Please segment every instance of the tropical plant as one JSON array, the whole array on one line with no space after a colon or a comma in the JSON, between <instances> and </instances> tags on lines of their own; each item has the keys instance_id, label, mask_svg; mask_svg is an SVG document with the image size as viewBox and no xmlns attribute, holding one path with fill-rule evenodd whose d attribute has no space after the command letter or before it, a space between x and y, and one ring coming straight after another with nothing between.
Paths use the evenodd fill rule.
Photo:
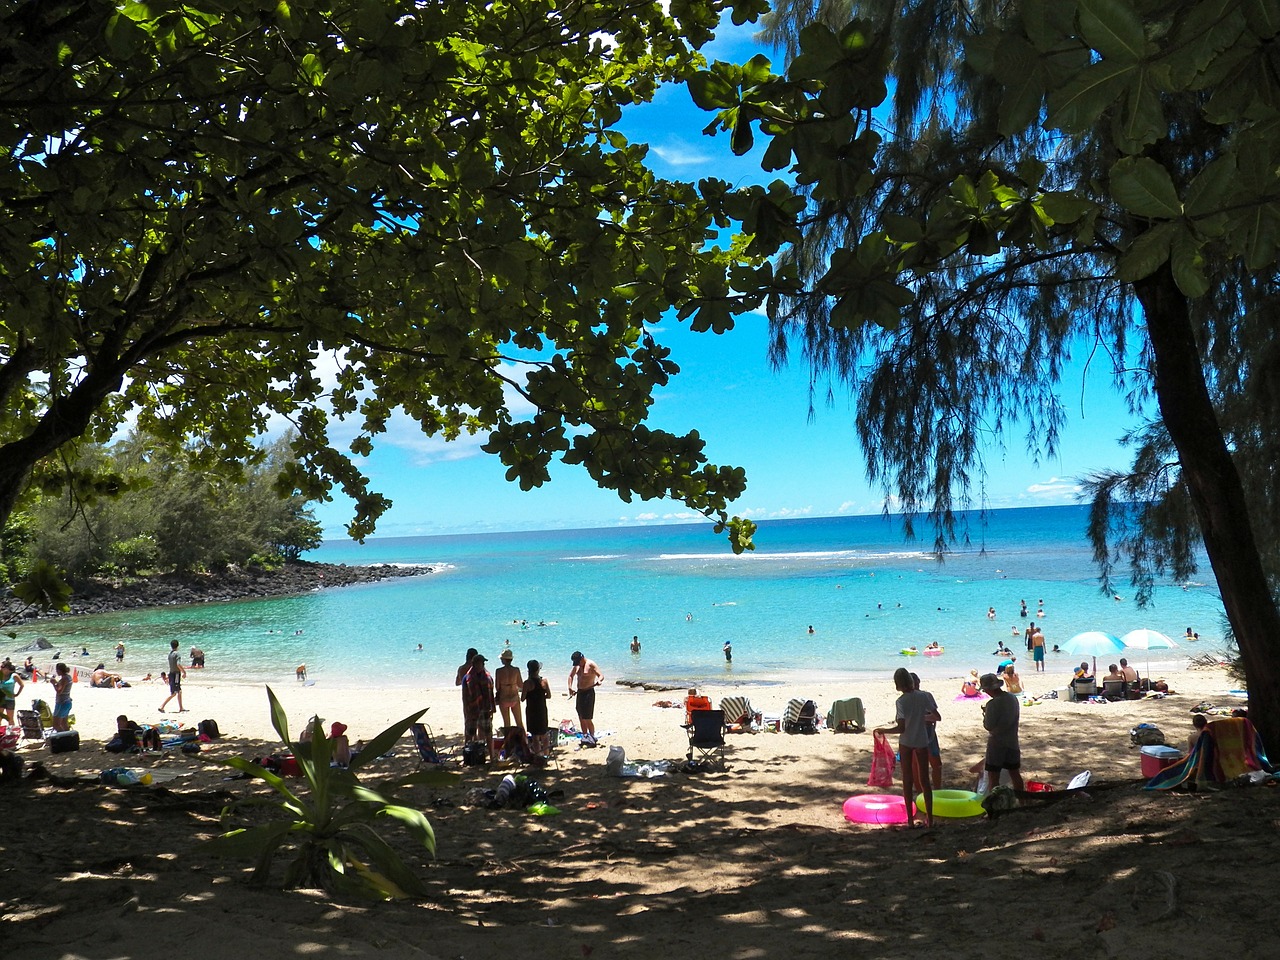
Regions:
<instances>
[{"instance_id":1,"label":"tropical plant","mask_svg":"<svg viewBox=\"0 0 1280 960\"><path fill-rule=\"evenodd\" d=\"M388 793L419 783L435 783L440 775L432 771L404 777L382 790L374 790L359 783L358 770L385 754L426 710L419 711L384 729L353 756L347 769L332 765L332 749L319 716L310 721L310 741L291 742L285 712L270 687L266 688L273 725L282 743L296 758L306 790L296 789L287 779L240 755L218 761L265 782L275 791L276 798L257 797L238 800L223 811L223 824L230 824L242 808L266 806L279 811L281 818L249 826L235 827L207 842L212 854L255 859L252 881L266 883L273 861L288 848L294 855L283 881L286 888L314 886L335 894L369 896L382 899L423 897L426 891L420 878L379 834L379 825L396 820L429 855L435 853L435 837L431 825L419 810L391 798Z\"/></svg>"}]
</instances>

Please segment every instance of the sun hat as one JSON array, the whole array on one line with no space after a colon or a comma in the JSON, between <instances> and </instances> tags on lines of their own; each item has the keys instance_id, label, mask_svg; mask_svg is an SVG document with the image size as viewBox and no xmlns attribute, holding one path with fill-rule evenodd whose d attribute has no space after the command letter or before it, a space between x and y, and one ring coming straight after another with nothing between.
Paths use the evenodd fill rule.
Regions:
<instances>
[{"instance_id":1,"label":"sun hat","mask_svg":"<svg viewBox=\"0 0 1280 960\"><path fill-rule=\"evenodd\" d=\"M504 661L511 661L513 658L513 652L509 649L504 649L500 655L500 659Z\"/></svg>"},{"instance_id":2,"label":"sun hat","mask_svg":"<svg viewBox=\"0 0 1280 960\"><path fill-rule=\"evenodd\" d=\"M348 728L347 725L337 721L334 721L331 726L329 737L331 739L335 739L343 735Z\"/></svg>"},{"instance_id":3,"label":"sun hat","mask_svg":"<svg viewBox=\"0 0 1280 960\"><path fill-rule=\"evenodd\" d=\"M993 674L983 674L979 681L979 686L984 690L998 690L1003 686L1003 682L1000 678Z\"/></svg>"}]
</instances>

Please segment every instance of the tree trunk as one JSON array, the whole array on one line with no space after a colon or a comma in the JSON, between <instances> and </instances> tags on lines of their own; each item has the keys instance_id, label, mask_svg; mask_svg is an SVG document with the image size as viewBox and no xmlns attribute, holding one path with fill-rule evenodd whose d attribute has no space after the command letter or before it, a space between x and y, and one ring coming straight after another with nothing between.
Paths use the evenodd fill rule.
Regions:
<instances>
[{"instance_id":1,"label":"tree trunk","mask_svg":"<svg viewBox=\"0 0 1280 960\"><path fill-rule=\"evenodd\" d=\"M1155 389L1164 423L1179 455L1182 475L1197 514L1206 550L1241 654L1249 693L1250 716L1264 743L1280 751L1280 612L1269 586L1249 518L1242 483L1210 399L1200 355L1185 298L1175 284L1169 265L1134 286L1144 310L1154 357Z\"/></svg>"}]
</instances>

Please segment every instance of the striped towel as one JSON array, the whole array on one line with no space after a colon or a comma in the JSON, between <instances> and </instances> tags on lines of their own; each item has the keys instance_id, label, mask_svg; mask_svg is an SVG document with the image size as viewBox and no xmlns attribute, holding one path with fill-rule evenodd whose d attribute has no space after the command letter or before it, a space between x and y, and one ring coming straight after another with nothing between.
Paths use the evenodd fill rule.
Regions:
<instances>
[{"instance_id":1,"label":"striped towel","mask_svg":"<svg viewBox=\"0 0 1280 960\"><path fill-rule=\"evenodd\" d=\"M720 708L723 712L726 725L731 727L737 725L750 725L756 713L747 697L738 696L723 697L720 703Z\"/></svg>"}]
</instances>

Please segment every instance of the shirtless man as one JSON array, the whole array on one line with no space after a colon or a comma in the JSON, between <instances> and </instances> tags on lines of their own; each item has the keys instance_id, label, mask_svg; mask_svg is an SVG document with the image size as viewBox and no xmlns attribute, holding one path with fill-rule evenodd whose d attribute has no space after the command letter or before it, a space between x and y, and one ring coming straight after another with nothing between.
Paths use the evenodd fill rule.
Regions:
<instances>
[{"instance_id":1,"label":"shirtless man","mask_svg":"<svg viewBox=\"0 0 1280 960\"><path fill-rule=\"evenodd\" d=\"M1125 658L1120 658L1120 672L1126 682L1134 684L1138 683L1139 679L1139 675L1135 668L1131 666Z\"/></svg>"},{"instance_id":2,"label":"shirtless man","mask_svg":"<svg viewBox=\"0 0 1280 960\"><path fill-rule=\"evenodd\" d=\"M520 697L523 681L520 669L512 664L513 652L509 648L503 650L500 656L501 666L494 671L497 703L502 715L503 726L509 730L512 725L511 718L514 714L514 726L520 729L525 729L521 714Z\"/></svg>"},{"instance_id":3,"label":"shirtless man","mask_svg":"<svg viewBox=\"0 0 1280 960\"><path fill-rule=\"evenodd\" d=\"M587 658L578 650L571 655L572 668L568 678L568 688L570 695L577 694L576 707L582 733L583 743L589 746L596 745L594 715L596 689L603 681L603 675L597 664Z\"/></svg>"}]
</instances>

